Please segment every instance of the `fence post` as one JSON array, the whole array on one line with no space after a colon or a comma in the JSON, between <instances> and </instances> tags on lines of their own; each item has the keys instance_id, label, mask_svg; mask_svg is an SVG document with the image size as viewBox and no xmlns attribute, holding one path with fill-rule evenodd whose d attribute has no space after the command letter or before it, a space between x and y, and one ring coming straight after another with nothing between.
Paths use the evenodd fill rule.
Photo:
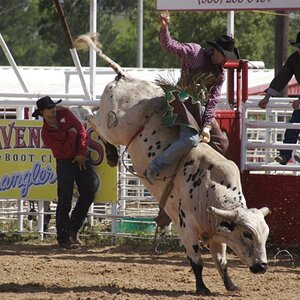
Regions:
<instances>
[{"instance_id":1,"label":"fence post","mask_svg":"<svg viewBox=\"0 0 300 300\"><path fill-rule=\"evenodd\" d=\"M38 203L38 231L40 235L41 240L43 240L44 236L44 205L44 200L39 200Z\"/></svg>"},{"instance_id":2,"label":"fence post","mask_svg":"<svg viewBox=\"0 0 300 300\"><path fill-rule=\"evenodd\" d=\"M23 222L24 218L23 214L24 200L22 199L18 199L17 202L17 212L18 212L17 216L18 230L19 232L23 232Z\"/></svg>"}]
</instances>

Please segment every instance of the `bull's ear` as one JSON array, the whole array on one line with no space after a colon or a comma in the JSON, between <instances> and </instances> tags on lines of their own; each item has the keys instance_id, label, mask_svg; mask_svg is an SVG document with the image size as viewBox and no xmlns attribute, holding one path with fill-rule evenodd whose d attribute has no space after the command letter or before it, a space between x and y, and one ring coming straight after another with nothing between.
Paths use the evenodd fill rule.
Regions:
<instances>
[{"instance_id":1,"label":"bull's ear","mask_svg":"<svg viewBox=\"0 0 300 300\"><path fill-rule=\"evenodd\" d=\"M271 212L268 207L264 207L259 209L263 214L265 218L270 212L271 214Z\"/></svg>"}]
</instances>

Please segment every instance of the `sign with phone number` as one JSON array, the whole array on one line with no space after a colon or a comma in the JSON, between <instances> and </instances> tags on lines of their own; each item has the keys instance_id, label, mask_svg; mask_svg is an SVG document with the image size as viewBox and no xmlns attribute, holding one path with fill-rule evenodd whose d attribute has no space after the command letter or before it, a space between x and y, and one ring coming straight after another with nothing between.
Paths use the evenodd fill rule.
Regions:
<instances>
[{"instance_id":1,"label":"sign with phone number","mask_svg":"<svg viewBox=\"0 0 300 300\"><path fill-rule=\"evenodd\" d=\"M197 11L206 10L293 10L300 9L300 0L157 0L157 10L199 10Z\"/></svg>"}]
</instances>

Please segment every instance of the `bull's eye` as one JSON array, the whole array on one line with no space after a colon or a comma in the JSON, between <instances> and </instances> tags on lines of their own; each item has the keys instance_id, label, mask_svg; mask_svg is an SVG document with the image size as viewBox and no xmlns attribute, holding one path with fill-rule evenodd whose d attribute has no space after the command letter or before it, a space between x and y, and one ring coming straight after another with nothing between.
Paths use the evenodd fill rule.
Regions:
<instances>
[{"instance_id":1,"label":"bull's eye","mask_svg":"<svg viewBox=\"0 0 300 300\"><path fill-rule=\"evenodd\" d=\"M230 223L226 221L222 221L220 224L220 226L221 226L226 228L232 232L234 230L236 225L232 222Z\"/></svg>"},{"instance_id":2,"label":"bull's eye","mask_svg":"<svg viewBox=\"0 0 300 300\"><path fill-rule=\"evenodd\" d=\"M253 240L253 237L251 233L247 232L243 232L243 236L248 239Z\"/></svg>"}]
</instances>

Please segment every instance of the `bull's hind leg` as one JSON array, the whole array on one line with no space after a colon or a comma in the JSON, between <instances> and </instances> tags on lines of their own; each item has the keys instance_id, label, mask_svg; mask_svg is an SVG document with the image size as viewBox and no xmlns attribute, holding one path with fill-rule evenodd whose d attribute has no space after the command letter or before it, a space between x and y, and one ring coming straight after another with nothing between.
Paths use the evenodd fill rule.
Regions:
<instances>
[{"instance_id":1,"label":"bull's hind leg","mask_svg":"<svg viewBox=\"0 0 300 300\"><path fill-rule=\"evenodd\" d=\"M233 283L229 275L227 267L226 252L226 244L221 243L212 242L209 246L212 257L215 265L224 283L226 289L230 291L233 291L238 289Z\"/></svg>"}]
</instances>

